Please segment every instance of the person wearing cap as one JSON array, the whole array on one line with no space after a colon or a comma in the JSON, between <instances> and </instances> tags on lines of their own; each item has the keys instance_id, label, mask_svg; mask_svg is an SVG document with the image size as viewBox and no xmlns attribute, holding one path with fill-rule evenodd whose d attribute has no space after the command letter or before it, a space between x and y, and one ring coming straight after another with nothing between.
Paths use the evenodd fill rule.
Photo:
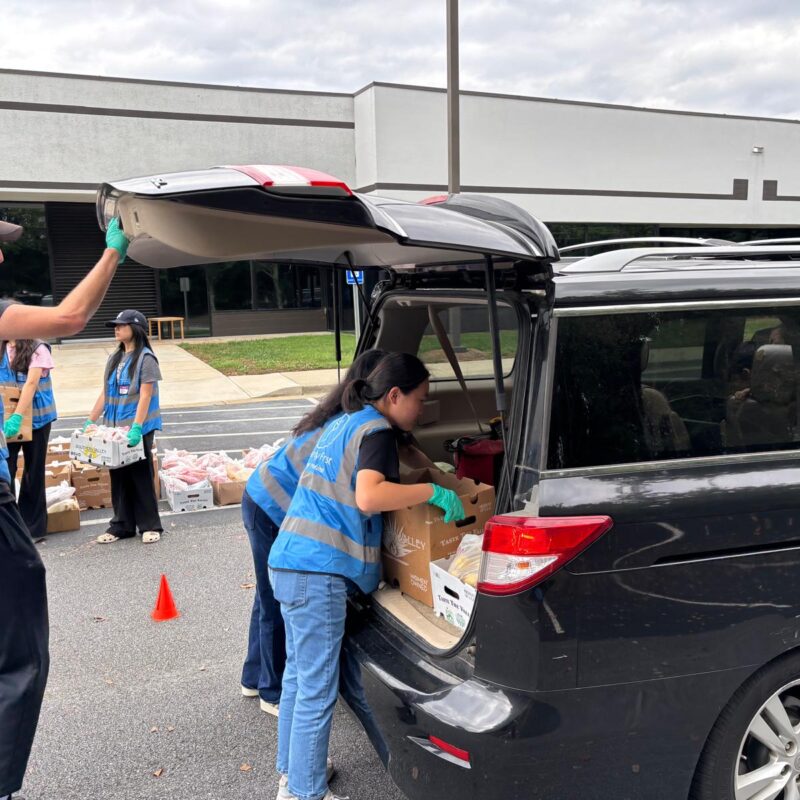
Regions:
<instances>
[{"instance_id":1,"label":"person wearing cap","mask_svg":"<svg viewBox=\"0 0 800 800\"><path fill-rule=\"evenodd\" d=\"M49 670L49 630L44 566L16 503L7 459L9 454L4 435L0 431L0 800L8 800L21 788L34 738ZM80 332L98 309L117 268L125 259L129 241L115 218L106 231L106 248L97 263L72 291L57 305L52 307L30 306L0 300L0 340L41 339L71 336ZM0 219L0 264L4 259L2 244L20 239L24 229Z\"/></svg>"},{"instance_id":2,"label":"person wearing cap","mask_svg":"<svg viewBox=\"0 0 800 800\"><path fill-rule=\"evenodd\" d=\"M138 528L144 543L153 543L159 540L163 531L158 510L158 500L155 494L152 449L155 431L162 428L159 402L158 381L162 379L157 358L151 348L147 333L147 320L141 312L131 309L123 311L105 325L114 328L115 338L119 345L109 358L105 368L104 387L84 425L84 429L98 421L109 427L128 427L128 445L133 446L143 443L145 458L110 471L114 515L106 532L97 537L97 541L104 544L135 536Z\"/></svg>"},{"instance_id":3,"label":"person wearing cap","mask_svg":"<svg viewBox=\"0 0 800 800\"><path fill-rule=\"evenodd\" d=\"M47 533L47 510L45 480L45 465L51 425L58 418L50 373L54 366L50 345L40 340L28 339L17 339L4 343L0 348L0 385L19 391L19 399L13 413L5 420L3 432L8 443L10 476L16 475L19 452L23 451L24 465L18 501L20 512L32 537L38 539ZM30 413L32 435L29 441L14 441L20 432L24 418Z\"/></svg>"}]
</instances>

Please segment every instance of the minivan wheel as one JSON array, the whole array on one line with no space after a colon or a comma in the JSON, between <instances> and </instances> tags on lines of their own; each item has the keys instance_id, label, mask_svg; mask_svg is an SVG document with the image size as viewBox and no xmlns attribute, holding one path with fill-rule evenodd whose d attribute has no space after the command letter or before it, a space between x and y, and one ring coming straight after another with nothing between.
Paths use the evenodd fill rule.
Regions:
<instances>
[{"instance_id":1,"label":"minivan wheel","mask_svg":"<svg viewBox=\"0 0 800 800\"><path fill-rule=\"evenodd\" d=\"M750 678L737 692L721 714L709 737L698 765L691 793L692 800L800 800L800 655L795 654L769 665Z\"/></svg>"}]
</instances>

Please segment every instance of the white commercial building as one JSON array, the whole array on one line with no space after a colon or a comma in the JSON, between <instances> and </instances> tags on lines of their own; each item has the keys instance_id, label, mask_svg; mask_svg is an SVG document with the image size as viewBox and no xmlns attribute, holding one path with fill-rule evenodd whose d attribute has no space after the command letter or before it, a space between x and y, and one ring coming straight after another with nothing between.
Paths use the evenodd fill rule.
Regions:
<instances>
[{"instance_id":1,"label":"white commercial building","mask_svg":"<svg viewBox=\"0 0 800 800\"><path fill-rule=\"evenodd\" d=\"M28 225L29 233L0 275L0 291L31 303L61 298L92 264L102 245L92 206L97 185L107 179L227 164L270 163L310 166L340 177L355 190L415 200L447 190L446 94L442 89L374 83L353 94L290 91L0 70L0 214ZM671 111L463 91L461 102L461 190L493 194L517 203L550 225L559 244L618 235L708 235L735 239L800 234L800 121ZM137 306L146 313L184 313L179 277L189 277L190 331L216 334L325 329L331 295L325 279L314 270L255 262L157 273L136 265L122 271L98 319L123 307ZM95 324L87 335L101 333Z\"/></svg>"}]
</instances>

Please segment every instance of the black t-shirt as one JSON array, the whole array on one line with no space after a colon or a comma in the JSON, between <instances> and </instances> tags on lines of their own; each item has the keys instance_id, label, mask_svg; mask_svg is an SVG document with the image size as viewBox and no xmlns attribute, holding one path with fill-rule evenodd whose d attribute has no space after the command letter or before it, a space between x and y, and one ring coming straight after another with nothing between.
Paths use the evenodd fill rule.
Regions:
<instances>
[{"instance_id":1,"label":"black t-shirt","mask_svg":"<svg viewBox=\"0 0 800 800\"><path fill-rule=\"evenodd\" d=\"M399 431L392 429L378 431L364 438L361 444L359 454L358 469L368 469L381 473L389 481L399 483L399 460L397 444Z\"/></svg>"}]
</instances>

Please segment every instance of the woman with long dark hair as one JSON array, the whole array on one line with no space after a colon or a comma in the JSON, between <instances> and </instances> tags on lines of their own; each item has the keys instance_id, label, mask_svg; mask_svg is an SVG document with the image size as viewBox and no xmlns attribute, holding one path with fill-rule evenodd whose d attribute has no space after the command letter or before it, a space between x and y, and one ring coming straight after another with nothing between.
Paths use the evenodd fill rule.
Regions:
<instances>
[{"instance_id":1,"label":"woman with long dark hair","mask_svg":"<svg viewBox=\"0 0 800 800\"><path fill-rule=\"evenodd\" d=\"M155 494L152 449L155 431L162 428L159 402L158 383L161 377L158 361L150 346L146 331L146 316L135 310L126 310L105 325L114 328L115 338L120 345L110 356L106 365L103 388L83 428L98 421L109 427L129 426L128 443L131 447L143 442L145 459L110 470L114 515L106 532L97 538L98 543L112 543L124 538L135 537L138 528L144 544L158 541L163 531L158 510L158 500Z\"/></svg>"},{"instance_id":2,"label":"woman with long dark hair","mask_svg":"<svg viewBox=\"0 0 800 800\"><path fill-rule=\"evenodd\" d=\"M49 344L42 341L31 339L17 339L3 343L0 364L0 383L5 386L18 389L21 394L14 413L9 416L4 425L4 434L8 443L8 465L12 480L16 473L19 453L22 449L24 460L24 470L21 482L18 503L21 515L34 539L45 535L47 527L47 516L45 482L45 464L51 425L57 416L51 380L49 374L54 365ZM28 412L32 418L32 440L24 442L14 441Z\"/></svg>"},{"instance_id":3,"label":"woman with long dark hair","mask_svg":"<svg viewBox=\"0 0 800 800\"><path fill-rule=\"evenodd\" d=\"M242 518L252 549L256 579L256 590L252 607L247 655L242 669L241 690L245 697L260 697L260 706L263 711L277 716L285 661L285 633L279 605L273 596L267 572L269 553L297 486L300 475L327 421L342 412L341 402L343 389L354 379L366 377L386 353L380 350L371 350L362 354L351 364L342 383L337 385L304 416L293 429L291 438L267 461L260 466L249 479L242 499Z\"/></svg>"},{"instance_id":4,"label":"woman with long dark hair","mask_svg":"<svg viewBox=\"0 0 800 800\"><path fill-rule=\"evenodd\" d=\"M280 603L286 631L286 662L278 723L278 770L281 775L278 797L288 800L336 800L327 785L326 765L332 717L338 691L340 657L348 593L372 593L379 584L382 529L381 513L423 503L435 504L445 512L445 522L463 519L464 509L456 493L432 484L400 485L395 428L411 432L419 417L428 391L428 369L413 355L393 352L383 357L367 378L350 380L341 392L343 413L328 421L305 466L269 558L269 575L275 599Z\"/></svg>"}]
</instances>

